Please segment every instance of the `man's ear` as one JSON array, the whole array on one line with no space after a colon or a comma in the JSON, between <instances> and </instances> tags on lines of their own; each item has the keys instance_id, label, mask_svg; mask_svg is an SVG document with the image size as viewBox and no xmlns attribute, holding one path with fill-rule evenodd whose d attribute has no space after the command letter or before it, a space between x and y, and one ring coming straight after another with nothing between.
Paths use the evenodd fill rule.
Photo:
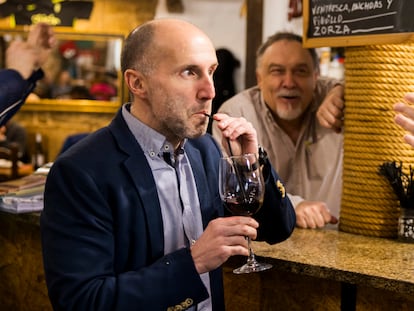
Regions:
<instances>
[{"instance_id":1,"label":"man's ear","mask_svg":"<svg viewBox=\"0 0 414 311\"><path fill-rule=\"evenodd\" d=\"M256 77L256 81L257 85L260 84L261 80L261 76L259 72L258 71L257 69L255 72Z\"/></svg>"},{"instance_id":2,"label":"man's ear","mask_svg":"<svg viewBox=\"0 0 414 311\"><path fill-rule=\"evenodd\" d=\"M141 73L141 72L131 69L127 69L124 74L124 79L127 86L130 92L136 96L141 97L146 96L146 85L145 78Z\"/></svg>"}]
</instances>

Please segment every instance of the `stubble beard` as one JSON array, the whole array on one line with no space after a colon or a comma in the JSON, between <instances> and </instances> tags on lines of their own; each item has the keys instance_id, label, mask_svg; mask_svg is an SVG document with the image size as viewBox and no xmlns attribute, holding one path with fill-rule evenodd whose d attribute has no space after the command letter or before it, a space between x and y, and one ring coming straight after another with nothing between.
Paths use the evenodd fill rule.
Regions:
<instances>
[{"instance_id":1,"label":"stubble beard","mask_svg":"<svg viewBox=\"0 0 414 311\"><path fill-rule=\"evenodd\" d=\"M185 107L185 103L180 99L168 97L164 97L167 98L162 106L165 108L160 111L160 116L162 120L162 123L165 129L166 133L171 133L179 139L181 140L185 138L196 138L201 136L205 134L207 130L208 123L207 122L196 124L191 120L192 115L188 115L188 110L179 111L177 107Z\"/></svg>"}]
</instances>

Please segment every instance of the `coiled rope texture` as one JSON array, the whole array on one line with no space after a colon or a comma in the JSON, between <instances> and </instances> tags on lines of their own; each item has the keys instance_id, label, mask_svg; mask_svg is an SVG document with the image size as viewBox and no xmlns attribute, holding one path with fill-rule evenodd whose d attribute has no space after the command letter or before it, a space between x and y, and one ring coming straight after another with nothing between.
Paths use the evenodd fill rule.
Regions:
<instances>
[{"instance_id":1,"label":"coiled rope texture","mask_svg":"<svg viewBox=\"0 0 414 311\"><path fill-rule=\"evenodd\" d=\"M404 130L394 124L393 119L395 115L393 108L394 103L401 101L406 92L414 92L414 42L409 44L354 47L346 47L345 52L345 94L344 147L343 186L340 217L339 230L352 233L370 236L393 238L397 236L398 228L398 219L400 212L398 200L387 179L378 173L381 163L395 161L403 163L403 171L408 172L410 163L414 167L414 149L403 142Z\"/></svg>"}]
</instances>

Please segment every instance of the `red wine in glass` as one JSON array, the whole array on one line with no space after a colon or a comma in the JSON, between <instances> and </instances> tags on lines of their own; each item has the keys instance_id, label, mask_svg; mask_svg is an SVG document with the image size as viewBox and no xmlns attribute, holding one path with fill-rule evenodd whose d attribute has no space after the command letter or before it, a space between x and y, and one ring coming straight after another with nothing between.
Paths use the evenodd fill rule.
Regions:
<instances>
[{"instance_id":1,"label":"red wine in glass","mask_svg":"<svg viewBox=\"0 0 414 311\"><path fill-rule=\"evenodd\" d=\"M257 157L255 154L244 154L244 155L221 158L219 168L219 189L221 198L227 208L233 215L250 217L256 213L261 208L264 196L264 184ZM266 263L259 263L256 259L250 244L250 238L246 237L248 242L249 254L247 263L232 271L237 274L265 271L273 266Z\"/></svg>"},{"instance_id":2,"label":"red wine in glass","mask_svg":"<svg viewBox=\"0 0 414 311\"><path fill-rule=\"evenodd\" d=\"M261 202L257 200L253 200L252 202L238 202L237 200L230 199L226 200L225 199L225 204L226 208L230 211L231 214L241 216L251 216L257 212L260 208L262 203Z\"/></svg>"}]
</instances>

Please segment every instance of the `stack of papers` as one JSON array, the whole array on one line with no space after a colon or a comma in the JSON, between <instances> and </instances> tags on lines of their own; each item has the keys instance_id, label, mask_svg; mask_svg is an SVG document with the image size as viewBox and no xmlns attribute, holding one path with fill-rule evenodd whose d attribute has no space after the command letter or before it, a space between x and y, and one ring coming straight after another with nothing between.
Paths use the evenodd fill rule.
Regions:
<instances>
[{"instance_id":1,"label":"stack of papers","mask_svg":"<svg viewBox=\"0 0 414 311\"><path fill-rule=\"evenodd\" d=\"M49 167L43 167L32 174L18 179L2 182L0 184L0 210L12 213L24 213L40 211L43 209L43 193Z\"/></svg>"},{"instance_id":2,"label":"stack of papers","mask_svg":"<svg viewBox=\"0 0 414 311\"><path fill-rule=\"evenodd\" d=\"M23 213L39 211L43 210L43 199L44 185L43 185L8 193L0 197L0 210L13 213Z\"/></svg>"}]
</instances>

